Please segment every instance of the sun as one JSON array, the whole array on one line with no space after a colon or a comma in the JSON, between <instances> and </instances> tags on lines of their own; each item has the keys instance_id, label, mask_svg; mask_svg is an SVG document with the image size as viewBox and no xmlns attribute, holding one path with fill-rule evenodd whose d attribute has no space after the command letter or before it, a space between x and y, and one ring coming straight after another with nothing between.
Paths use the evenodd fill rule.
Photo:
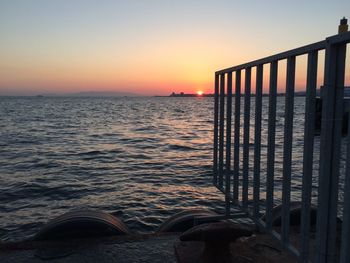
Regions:
<instances>
[{"instance_id":1,"label":"sun","mask_svg":"<svg viewBox=\"0 0 350 263\"><path fill-rule=\"evenodd\" d=\"M198 92L197 90L197 95L201 96L202 94L203 96L203 91L199 90Z\"/></svg>"}]
</instances>

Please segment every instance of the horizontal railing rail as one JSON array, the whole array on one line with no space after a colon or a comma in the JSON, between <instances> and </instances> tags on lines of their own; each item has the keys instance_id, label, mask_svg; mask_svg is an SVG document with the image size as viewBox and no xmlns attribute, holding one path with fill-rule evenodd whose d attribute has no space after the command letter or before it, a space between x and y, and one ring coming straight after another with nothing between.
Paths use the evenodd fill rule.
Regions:
<instances>
[{"instance_id":1,"label":"horizontal railing rail","mask_svg":"<svg viewBox=\"0 0 350 263\"><path fill-rule=\"evenodd\" d=\"M224 193L226 202L226 216L230 217L232 205L240 207L243 212L247 213L261 229L269 233L298 258L299 262L349 262L350 257L350 123L347 139L348 144L344 180L344 197L342 209L341 239L337 233L337 224L339 184L342 137L342 127L345 74L346 47L350 40L350 32L346 32L315 43L250 62L215 72L213 166L213 184ZM307 55L304 125L303 132L302 159L300 197L301 201L300 230L300 240L296 243L291 241L291 226L290 217L292 205L292 172L294 128L296 63L297 57ZM322 92L322 122L319 146L319 152L314 152L315 144L316 98L320 51L324 51L324 74ZM278 80L279 61L286 61L286 69L284 97L283 127L281 132L277 130L276 124L281 118L277 116ZM276 176L281 177L281 228L274 226L276 185ZM313 207L311 194L313 188L317 188L317 211L316 238L311 238L311 214ZM269 79L268 93L263 95L264 69L269 65ZM262 131L263 117L266 134L266 149L262 154ZM282 156L279 160L281 168L277 175L276 162L276 152L278 148ZM283 145L276 145L277 131L283 138ZM319 167L317 180L313 177L315 161ZM268 107L263 109L263 98L268 95ZM265 190L266 198L262 203L261 196L261 189ZM266 169L262 171L262 164L266 165ZM261 217L263 211L265 216Z\"/></svg>"}]
</instances>

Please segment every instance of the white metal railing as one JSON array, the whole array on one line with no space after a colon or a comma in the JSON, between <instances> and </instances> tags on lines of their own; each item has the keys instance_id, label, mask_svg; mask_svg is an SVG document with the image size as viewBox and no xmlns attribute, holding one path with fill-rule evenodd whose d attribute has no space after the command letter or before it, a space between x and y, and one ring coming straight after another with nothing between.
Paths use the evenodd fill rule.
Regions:
<instances>
[{"instance_id":1,"label":"white metal railing","mask_svg":"<svg viewBox=\"0 0 350 263\"><path fill-rule=\"evenodd\" d=\"M339 261L343 263L350 262L350 131L347 136L346 172L344 186L343 216L340 253L336 245L337 210L339 185L339 170L343 105L343 99L345 72L346 46L350 41L350 32L329 37L325 40L248 63L217 71L215 75L213 181L214 185L225 194L226 206L226 215L230 216L230 205L239 206L258 226L278 239L284 247L298 257L299 262L333 263ZM298 246L291 244L290 237L291 172L293 132L296 58L302 55L307 55L304 140L302 172L300 241ZM278 72L279 61L287 59L285 100L284 109L284 130L282 188L282 215L280 231L276 231L273 224L275 163L276 115L276 107ZM318 57L321 50L325 52L324 82L323 89L322 125L320 141L320 154L318 186L312 181L314 159L315 105L318 65ZM270 66L269 75L267 142L267 159L261 159L261 136L263 85L263 70L266 63ZM312 187L318 187L317 223L316 228L315 255L310 255L310 219ZM253 126L250 119L251 103L254 98L251 91L252 81L252 69L256 71L255 84L255 118ZM263 186L266 192L265 210L265 220L260 219L261 209L260 191ZM266 161L266 186L261 181L261 161ZM249 148L251 128L254 128L254 150ZM241 77L243 70L245 76L244 95L241 94ZM249 170L250 162L250 154L253 154L253 171ZM253 193L252 206L249 201L249 190ZM241 114L241 97L243 97L243 112ZM243 130L241 134L241 122L243 113ZM240 135L242 135L244 144L240 145ZM232 131L232 115L234 120L234 126ZM231 108L234 103L234 112Z\"/></svg>"}]
</instances>

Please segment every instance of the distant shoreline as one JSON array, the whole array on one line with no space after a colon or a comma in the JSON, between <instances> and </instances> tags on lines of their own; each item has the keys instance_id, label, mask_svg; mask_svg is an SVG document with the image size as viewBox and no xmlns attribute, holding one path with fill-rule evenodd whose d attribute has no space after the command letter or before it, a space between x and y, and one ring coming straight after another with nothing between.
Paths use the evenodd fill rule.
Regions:
<instances>
[{"instance_id":1,"label":"distant shoreline","mask_svg":"<svg viewBox=\"0 0 350 263\"><path fill-rule=\"evenodd\" d=\"M197 98L206 97L214 97L214 94L204 94L200 95L196 94L188 94L182 93L178 94L172 93L173 94L163 96L159 95L153 96L156 97L173 97L177 98L178 97L182 98L187 97L199 97ZM306 92L295 92L294 95L296 97L304 97L306 96ZM286 95L285 93L277 93L278 98L279 97L282 97ZM267 97L270 95L267 93L262 94L263 97ZM251 94L251 97L255 97L256 96L255 94ZM244 93L240 95L242 96L246 95ZM232 94L232 97L235 97L235 94ZM225 97L227 96L225 93Z\"/></svg>"},{"instance_id":2,"label":"distant shoreline","mask_svg":"<svg viewBox=\"0 0 350 263\"><path fill-rule=\"evenodd\" d=\"M156 97L179 98L187 98L185 97L194 98L203 98L214 97L214 94L210 93L211 94L204 94L200 95L196 94L189 94L183 93L175 94L173 93L169 95L146 95L130 94L102 93L94 93L96 94L90 93L89 94L83 93L76 93L72 94L47 94L25 95L4 95L0 94L0 97L25 97L40 98L69 97L84 98L99 97L103 97L107 98L116 97L122 98L123 97ZM296 97L305 97L307 92L295 92L294 95ZM282 97L286 95L285 93L277 93L276 96L278 97ZM268 92L261 95L264 97L268 97L269 96ZM249 96L254 97L257 95L253 93ZM246 94L241 93L242 98ZM232 94L232 97L235 97L235 94ZM318 97L319 95L318 91L317 93ZM225 98L227 95L225 93Z\"/></svg>"}]
</instances>

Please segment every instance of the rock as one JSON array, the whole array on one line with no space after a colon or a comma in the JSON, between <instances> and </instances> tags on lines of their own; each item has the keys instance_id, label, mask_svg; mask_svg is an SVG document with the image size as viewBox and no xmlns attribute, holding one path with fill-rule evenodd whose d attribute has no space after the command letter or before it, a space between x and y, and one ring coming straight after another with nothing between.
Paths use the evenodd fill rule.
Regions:
<instances>
[{"instance_id":1,"label":"rock","mask_svg":"<svg viewBox=\"0 0 350 263\"><path fill-rule=\"evenodd\" d=\"M300 225L301 213L302 206L301 202L294 201L290 201L290 225L293 226L298 226ZM273 226L281 226L282 216L282 205L278 205L273 208L272 213L272 221ZM311 205L310 210L310 222L311 226L316 225L317 215L317 207L313 205ZM265 214L262 218L263 221L266 221L266 216Z\"/></svg>"},{"instance_id":2,"label":"rock","mask_svg":"<svg viewBox=\"0 0 350 263\"><path fill-rule=\"evenodd\" d=\"M246 236L250 236L253 234L252 231L240 225L229 222L220 222L216 223L212 223L199 225L190 229L181 235L180 238L181 241L196 241L213 242L218 243L216 242L223 243L232 242L241 237Z\"/></svg>"},{"instance_id":3,"label":"rock","mask_svg":"<svg viewBox=\"0 0 350 263\"><path fill-rule=\"evenodd\" d=\"M229 222L220 222L216 223L203 224L192 228L187 231L180 236L180 241L200 241L205 242L205 247L203 252L200 258L200 262L206 263L213 262L232 262L232 256L230 250L230 243L241 237L251 236L253 233L252 231L240 225Z\"/></svg>"}]
</instances>

